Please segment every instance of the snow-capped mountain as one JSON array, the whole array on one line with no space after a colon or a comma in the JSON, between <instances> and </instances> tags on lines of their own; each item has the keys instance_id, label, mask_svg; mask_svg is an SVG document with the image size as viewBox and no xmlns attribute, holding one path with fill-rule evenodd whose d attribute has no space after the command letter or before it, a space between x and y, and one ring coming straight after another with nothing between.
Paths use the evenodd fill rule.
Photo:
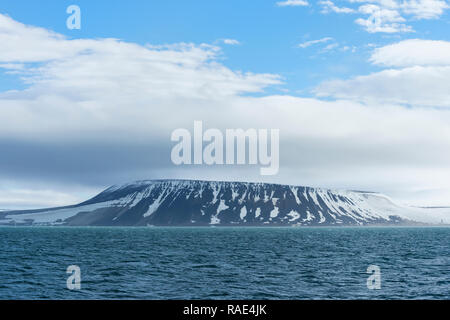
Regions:
<instances>
[{"instance_id":1,"label":"snow-capped mountain","mask_svg":"<svg viewBox=\"0 0 450 320\"><path fill-rule=\"evenodd\" d=\"M406 207L397 205L387 197L378 193L354 191L343 191L264 183L226 182L187 180L145 180L119 186L110 187L93 198L78 205L48 209L0 212L0 224L72 225L77 226L142 226L153 225L157 226L252 225L296 226L345 225L394 225L416 223L450 223L450 208L431 209Z\"/></svg>"}]
</instances>

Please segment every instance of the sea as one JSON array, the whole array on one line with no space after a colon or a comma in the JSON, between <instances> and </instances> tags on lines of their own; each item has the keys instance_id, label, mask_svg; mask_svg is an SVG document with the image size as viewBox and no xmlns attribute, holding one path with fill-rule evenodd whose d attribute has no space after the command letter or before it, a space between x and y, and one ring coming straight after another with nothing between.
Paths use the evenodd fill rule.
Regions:
<instances>
[{"instance_id":1,"label":"sea","mask_svg":"<svg viewBox=\"0 0 450 320\"><path fill-rule=\"evenodd\" d=\"M0 299L233 299L443 299L450 299L450 227L189 227L60 227L0 227Z\"/></svg>"}]
</instances>

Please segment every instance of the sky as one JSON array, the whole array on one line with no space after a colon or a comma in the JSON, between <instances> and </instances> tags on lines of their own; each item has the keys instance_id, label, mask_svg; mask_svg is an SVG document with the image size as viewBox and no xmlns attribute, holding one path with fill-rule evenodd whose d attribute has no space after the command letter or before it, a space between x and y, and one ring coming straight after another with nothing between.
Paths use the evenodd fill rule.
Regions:
<instances>
[{"instance_id":1,"label":"sky","mask_svg":"<svg viewBox=\"0 0 450 320\"><path fill-rule=\"evenodd\" d=\"M237 1L40 1L9 0L0 2L0 209L35 208L72 204L85 200L111 185L142 179L174 178L273 182L318 187L382 192L403 203L415 205L450 205L450 2L445 0ZM170 159L172 131L178 128L192 129L195 120L202 120L207 128L280 129L280 170L276 176L260 176L259 166L175 166ZM81 9L81 29L68 29L66 8L75 4Z\"/></svg>"}]
</instances>

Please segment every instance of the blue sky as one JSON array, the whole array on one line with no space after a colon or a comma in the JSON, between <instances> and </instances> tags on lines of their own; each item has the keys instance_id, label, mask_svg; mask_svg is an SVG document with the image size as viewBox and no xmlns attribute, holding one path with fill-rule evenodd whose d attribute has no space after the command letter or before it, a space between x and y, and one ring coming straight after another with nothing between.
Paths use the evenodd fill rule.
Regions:
<instances>
[{"instance_id":1,"label":"blue sky","mask_svg":"<svg viewBox=\"0 0 450 320\"><path fill-rule=\"evenodd\" d=\"M166 178L262 181L330 188L379 191L402 201L418 205L450 205L450 8L448 0L375 0L307 1L303 0L269 1L32 1L17 0L0 2L0 208L31 208L70 204L82 201L113 184L141 179ZM175 166L170 160L171 132L178 128L192 129L194 120L202 120L208 128L280 128L280 171L276 176L260 177L258 166ZM68 30L66 7L74 4L81 8L81 30Z\"/></svg>"},{"instance_id":2,"label":"blue sky","mask_svg":"<svg viewBox=\"0 0 450 320\"><path fill-rule=\"evenodd\" d=\"M236 46L223 46L223 63L233 69L259 73L275 73L281 75L285 82L282 88L290 90L291 94L309 95L309 89L326 79L335 78L347 78L352 76L377 70L377 67L367 63L373 45L380 46L403 39L418 38L449 40L449 14L447 10L437 18L420 20L412 17L407 23L414 27L414 32L370 33L354 22L360 15L356 14L342 14L333 12L323 13L324 5L312 0L308 6L279 6L275 0L247 1L122 1L117 0L79 1L57 1L47 0L36 2L18 0L16 1L3 1L0 7L1 12L23 23L43 27L65 35L70 38L115 38L142 44L168 44L181 42L214 44L223 39L237 39L241 44ZM82 30L67 30L65 23L67 16L65 9L72 4L80 6L82 13ZM12 77L3 75L1 81L3 89L21 85ZM311 46L303 49L297 46L302 43L323 38L334 38L328 42ZM337 0L334 4L356 9L360 4ZM325 50L326 46L336 44L336 48ZM276 93L277 87L268 90Z\"/></svg>"}]
</instances>

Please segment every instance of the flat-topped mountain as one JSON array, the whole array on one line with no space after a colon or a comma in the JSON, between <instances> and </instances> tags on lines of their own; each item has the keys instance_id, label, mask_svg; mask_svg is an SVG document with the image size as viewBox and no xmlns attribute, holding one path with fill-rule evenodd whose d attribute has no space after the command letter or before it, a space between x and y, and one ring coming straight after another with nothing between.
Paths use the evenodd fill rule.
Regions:
<instances>
[{"instance_id":1,"label":"flat-topped mountain","mask_svg":"<svg viewBox=\"0 0 450 320\"><path fill-rule=\"evenodd\" d=\"M372 192L331 190L297 186L261 183L185 180L145 180L118 186L112 186L91 199L77 205L56 208L33 210L0 212L0 224L92 226L192 226L222 225L227 226L324 226L347 225L401 225L418 223L449 223L450 208L415 208L399 206L382 194Z\"/></svg>"}]
</instances>

